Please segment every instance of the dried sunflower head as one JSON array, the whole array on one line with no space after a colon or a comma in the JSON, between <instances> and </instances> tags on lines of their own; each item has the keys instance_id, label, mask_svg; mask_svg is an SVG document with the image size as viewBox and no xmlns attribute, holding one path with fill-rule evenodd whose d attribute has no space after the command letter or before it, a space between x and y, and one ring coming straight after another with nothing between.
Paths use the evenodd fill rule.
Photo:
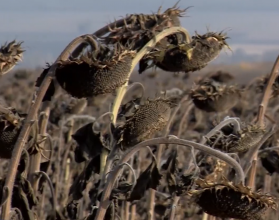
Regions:
<instances>
[{"instance_id":1,"label":"dried sunflower head","mask_svg":"<svg viewBox=\"0 0 279 220\"><path fill-rule=\"evenodd\" d=\"M262 138L265 133L265 129L260 126L252 124L247 124L242 127L236 134L232 133L228 134L216 134L211 137L207 140L207 144L210 146L214 146L214 148L230 153L242 153L247 151L252 147L256 145Z\"/></svg>"},{"instance_id":2,"label":"dried sunflower head","mask_svg":"<svg viewBox=\"0 0 279 220\"><path fill-rule=\"evenodd\" d=\"M229 47L226 41L226 34L220 33L209 32L203 35L196 34L196 35L192 37L192 41L187 43L185 42L178 42L169 44L165 44L156 47L156 50L146 55L140 65L139 74L154 65L165 71L174 72L193 72L199 70L203 68L210 62L216 58L224 47ZM149 66L147 64L150 59L153 63Z\"/></svg>"},{"instance_id":3,"label":"dried sunflower head","mask_svg":"<svg viewBox=\"0 0 279 220\"><path fill-rule=\"evenodd\" d=\"M119 44L126 46L130 46L134 50L138 51L156 34L169 27L180 26L180 22L179 17L182 17L184 12L188 9L180 9L176 6L167 9L164 13L160 13L160 9L157 13L151 14L136 14L128 15L124 20L124 25L119 27L110 27L110 33L106 36L102 38L102 42L107 45L110 44L121 43ZM176 34L168 37L163 40L165 43L169 41L171 42L176 39Z\"/></svg>"},{"instance_id":4,"label":"dried sunflower head","mask_svg":"<svg viewBox=\"0 0 279 220\"><path fill-rule=\"evenodd\" d=\"M211 215L222 218L231 218L247 220L260 219L264 212L269 208L275 209L277 205L273 197L260 193L254 192L249 188L241 184L234 184L224 179L218 183L208 182L201 179L196 181L199 188L188 193L193 197L195 201L203 210L205 212Z\"/></svg>"},{"instance_id":5,"label":"dried sunflower head","mask_svg":"<svg viewBox=\"0 0 279 220\"><path fill-rule=\"evenodd\" d=\"M241 92L237 87L220 84L211 80L205 80L202 82L193 89L191 90L190 95L192 99L192 100L196 107L204 111L211 112L222 112L230 109L236 105L241 95Z\"/></svg>"},{"instance_id":6,"label":"dried sunflower head","mask_svg":"<svg viewBox=\"0 0 279 220\"><path fill-rule=\"evenodd\" d=\"M123 85L127 80L128 75L131 69L132 62L135 52L126 50L121 47L117 48L115 47L113 51L106 51L102 53L100 52L97 54L88 53L84 55L79 58L65 61L60 61L58 67L56 71L56 78L61 87L68 93L74 97L79 98L85 98L113 92L119 87Z\"/></svg>"},{"instance_id":7,"label":"dried sunflower head","mask_svg":"<svg viewBox=\"0 0 279 220\"><path fill-rule=\"evenodd\" d=\"M18 62L22 60L22 56L24 51L21 46L21 44L24 42L16 42L15 40L9 43L5 43L5 44L1 46L0 51L0 75L3 75L10 71Z\"/></svg>"},{"instance_id":8,"label":"dried sunflower head","mask_svg":"<svg viewBox=\"0 0 279 220\"><path fill-rule=\"evenodd\" d=\"M121 135L119 142L122 148L126 148L131 147L141 142L155 134L155 132L163 129L167 124L170 118L171 114L171 109L177 104L170 100L161 98L158 98L154 100L149 100L143 105L138 106L134 114L129 117L128 118L124 125L118 126L117 130Z\"/></svg>"},{"instance_id":9,"label":"dried sunflower head","mask_svg":"<svg viewBox=\"0 0 279 220\"><path fill-rule=\"evenodd\" d=\"M0 158L5 158L9 159L11 157L14 146L20 132L23 120L26 115L18 113L15 109L10 109L11 113L10 115L1 114L0 117Z\"/></svg>"},{"instance_id":10,"label":"dried sunflower head","mask_svg":"<svg viewBox=\"0 0 279 220\"><path fill-rule=\"evenodd\" d=\"M21 175L18 174L16 177L15 182L13 189L12 202L12 207L17 208L20 210L22 217L21 219L31 220L34 219L35 214L32 210L32 208L38 204L38 202L37 198L34 193L33 189L30 182ZM5 179L0 179L0 199L2 199L4 195L3 194L3 190L5 182Z\"/></svg>"}]
</instances>

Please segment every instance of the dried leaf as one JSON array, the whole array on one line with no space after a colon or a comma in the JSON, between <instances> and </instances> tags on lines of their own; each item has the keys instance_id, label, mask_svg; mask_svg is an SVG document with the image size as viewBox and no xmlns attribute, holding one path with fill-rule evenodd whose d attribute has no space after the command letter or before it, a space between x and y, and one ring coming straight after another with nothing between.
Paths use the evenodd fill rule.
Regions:
<instances>
[{"instance_id":1,"label":"dried leaf","mask_svg":"<svg viewBox=\"0 0 279 220\"><path fill-rule=\"evenodd\" d=\"M73 139L77 142L78 145L75 150L75 161L78 163L88 160L97 156L101 154L103 148L109 149L109 144L107 143L108 139L108 135L102 136L101 132L95 133L94 133L92 129L93 123L89 123L79 129L72 135Z\"/></svg>"},{"instance_id":2,"label":"dried leaf","mask_svg":"<svg viewBox=\"0 0 279 220\"><path fill-rule=\"evenodd\" d=\"M159 172L158 167L157 169L156 159L155 161L154 157L151 163L145 171L141 174L137 180L136 184L131 193L131 194L127 200L128 201L132 201L141 199L144 195L145 191L150 188L156 190L158 185L160 184L160 181L162 176Z\"/></svg>"},{"instance_id":3,"label":"dried leaf","mask_svg":"<svg viewBox=\"0 0 279 220\"><path fill-rule=\"evenodd\" d=\"M71 187L70 186L69 195L72 195L73 200L78 200L83 197L82 193L86 187L91 177L94 173L99 173L100 169L100 157L98 156L94 158L93 158L86 167L75 180Z\"/></svg>"},{"instance_id":4,"label":"dried leaf","mask_svg":"<svg viewBox=\"0 0 279 220\"><path fill-rule=\"evenodd\" d=\"M271 176L274 172L279 173L279 155L277 151L268 151L266 152L265 152L261 155L260 156L261 162L263 167L268 171Z\"/></svg>"}]
</instances>

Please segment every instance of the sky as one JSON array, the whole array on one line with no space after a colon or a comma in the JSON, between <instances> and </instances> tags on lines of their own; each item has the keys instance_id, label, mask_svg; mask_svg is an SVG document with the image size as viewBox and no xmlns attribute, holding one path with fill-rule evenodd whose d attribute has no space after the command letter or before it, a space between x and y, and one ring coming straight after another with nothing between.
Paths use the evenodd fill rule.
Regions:
<instances>
[{"instance_id":1,"label":"sky","mask_svg":"<svg viewBox=\"0 0 279 220\"><path fill-rule=\"evenodd\" d=\"M0 44L13 40L24 41L23 46L25 50L23 62L19 63L19 67L32 67L43 66L47 62L52 63L71 40L78 36L83 34L92 33L114 19L118 19L128 14L137 13L149 13L156 12L158 8L161 4L163 10L174 5L178 0L120 0L116 1L110 0L49 0L45 1L31 0L19 0L7 1L1 0L0 15ZM182 26L188 30L191 35L196 31L201 34L205 33L208 26L211 31L220 31L225 30L230 38L228 42L233 50L233 52L228 51L224 52L213 62L220 63L257 62L262 61L274 61L279 53L279 28L278 24L279 16L279 0L273 0L181 0L179 4L181 8L192 6L187 12L187 17L181 18Z\"/></svg>"}]
</instances>

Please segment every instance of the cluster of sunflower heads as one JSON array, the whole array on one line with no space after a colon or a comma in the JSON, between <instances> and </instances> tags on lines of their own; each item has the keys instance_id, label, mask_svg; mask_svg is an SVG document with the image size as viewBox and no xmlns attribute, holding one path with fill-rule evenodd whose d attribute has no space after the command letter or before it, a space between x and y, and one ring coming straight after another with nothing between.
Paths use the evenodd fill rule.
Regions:
<instances>
[{"instance_id":1,"label":"cluster of sunflower heads","mask_svg":"<svg viewBox=\"0 0 279 220\"><path fill-rule=\"evenodd\" d=\"M203 210L205 212L211 215L222 218L231 218L247 220L258 219L262 219L262 216L268 208L276 209L277 205L273 197L265 194L254 192L249 188L241 183L239 184L234 184L230 182L223 178L220 182L216 183L203 180L199 178L196 182L198 189L190 191L189 193L195 201Z\"/></svg>"},{"instance_id":2,"label":"cluster of sunflower heads","mask_svg":"<svg viewBox=\"0 0 279 220\"><path fill-rule=\"evenodd\" d=\"M171 100L162 98L157 98L153 100L147 100L145 104L141 105L137 105L131 115L126 117L126 121L124 125L119 125L113 133L121 148L126 149L135 145L149 138L157 132L163 130L167 124L170 118L171 114L171 109L178 104Z\"/></svg>"},{"instance_id":3,"label":"cluster of sunflower heads","mask_svg":"<svg viewBox=\"0 0 279 220\"><path fill-rule=\"evenodd\" d=\"M133 51L123 47L118 44L111 48L107 46L101 45L99 49L94 52L87 52L81 55L80 57L71 59L64 61L62 60L58 62L58 66L55 73L56 78L60 86L70 95L77 98L86 98L114 92L118 88L125 84L128 80L128 76L131 70L132 60L136 53ZM37 80L36 87L40 86L46 74L50 67L48 67ZM54 93L54 84L53 84L44 99L49 101Z\"/></svg>"},{"instance_id":4,"label":"cluster of sunflower heads","mask_svg":"<svg viewBox=\"0 0 279 220\"><path fill-rule=\"evenodd\" d=\"M176 5L168 9L162 13L160 13L160 8L157 13L151 14L135 14L129 15L123 19L123 25L119 27L115 26L109 28L110 33L106 36L101 39L106 44L114 44L119 42L123 45L128 46L128 45L133 48L133 50L139 51L146 43L154 37L156 33L158 33L167 28L171 27L180 26L180 22L179 17L182 17L187 9L179 9ZM175 38L175 35L169 38Z\"/></svg>"},{"instance_id":5,"label":"cluster of sunflower heads","mask_svg":"<svg viewBox=\"0 0 279 220\"><path fill-rule=\"evenodd\" d=\"M24 42L16 42L15 40L9 43L5 43L5 44L1 46L0 51L0 76L5 74L11 70L18 62L22 60L23 53L24 51L21 46L21 44Z\"/></svg>"},{"instance_id":6,"label":"cluster of sunflower heads","mask_svg":"<svg viewBox=\"0 0 279 220\"><path fill-rule=\"evenodd\" d=\"M222 33L209 32L203 35L196 34L194 37L193 35L191 42L180 41L176 44L160 44L152 51L143 58L140 63L139 72L140 73L153 66L159 67L161 69L165 71L174 72L183 72L187 73L192 72L199 70L203 68L210 62L216 58L224 47L230 48L226 41L228 37ZM146 64L151 60L152 61L151 65Z\"/></svg>"},{"instance_id":7,"label":"cluster of sunflower heads","mask_svg":"<svg viewBox=\"0 0 279 220\"><path fill-rule=\"evenodd\" d=\"M196 107L204 111L209 112L223 112L228 110L232 108L237 104L239 99L241 96L241 90L239 89L235 86L224 85L212 80L204 80L193 88L190 93L191 98Z\"/></svg>"},{"instance_id":8,"label":"cluster of sunflower heads","mask_svg":"<svg viewBox=\"0 0 279 220\"><path fill-rule=\"evenodd\" d=\"M216 134L209 138L208 137L207 144L210 146L220 150L224 152L231 153L243 153L247 152L247 151L258 143L260 142L266 131L264 128L258 125L252 124L246 124L248 125L243 125L243 127L238 131L236 133L232 132L223 132L220 134Z\"/></svg>"}]
</instances>

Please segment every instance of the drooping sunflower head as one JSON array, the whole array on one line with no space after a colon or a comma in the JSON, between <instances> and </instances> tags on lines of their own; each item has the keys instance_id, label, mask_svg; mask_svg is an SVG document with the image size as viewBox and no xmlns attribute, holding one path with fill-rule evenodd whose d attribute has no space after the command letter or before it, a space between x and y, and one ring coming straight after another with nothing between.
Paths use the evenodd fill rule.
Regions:
<instances>
[{"instance_id":1,"label":"drooping sunflower head","mask_svg":"<svg viewBox=\"0 0 279 220\"><path fill-rule=\"evenodd\" d=\"M241 91L236 87L234 86L230 86L222 84L215 82L212 80L204 80L204 81L197 85L191 90L190 95L196 107L204 111L211 112L220 112L225 111L230 109L236 105L241 95Z\"/></svg>"},{"instance_id":2,"label":"drooping sunflower head","mask_svg":"<svg viewBox=\"0 0 279 220\"><path fill-rule=\"evenodd\" d=\"M206 181L199 178L196 182L198 189L194 190L189 193L194 199L197 204L203 209L203 211L211 215L222 218L231 218L247 220L257 219L261 219L261 217L268 208L276 209L277 205L273 197L265 194L254 192L249 188L241 184L234 184L230 182L223 178L220 182L216 183Z\"/></svg>"}]
</instances>

